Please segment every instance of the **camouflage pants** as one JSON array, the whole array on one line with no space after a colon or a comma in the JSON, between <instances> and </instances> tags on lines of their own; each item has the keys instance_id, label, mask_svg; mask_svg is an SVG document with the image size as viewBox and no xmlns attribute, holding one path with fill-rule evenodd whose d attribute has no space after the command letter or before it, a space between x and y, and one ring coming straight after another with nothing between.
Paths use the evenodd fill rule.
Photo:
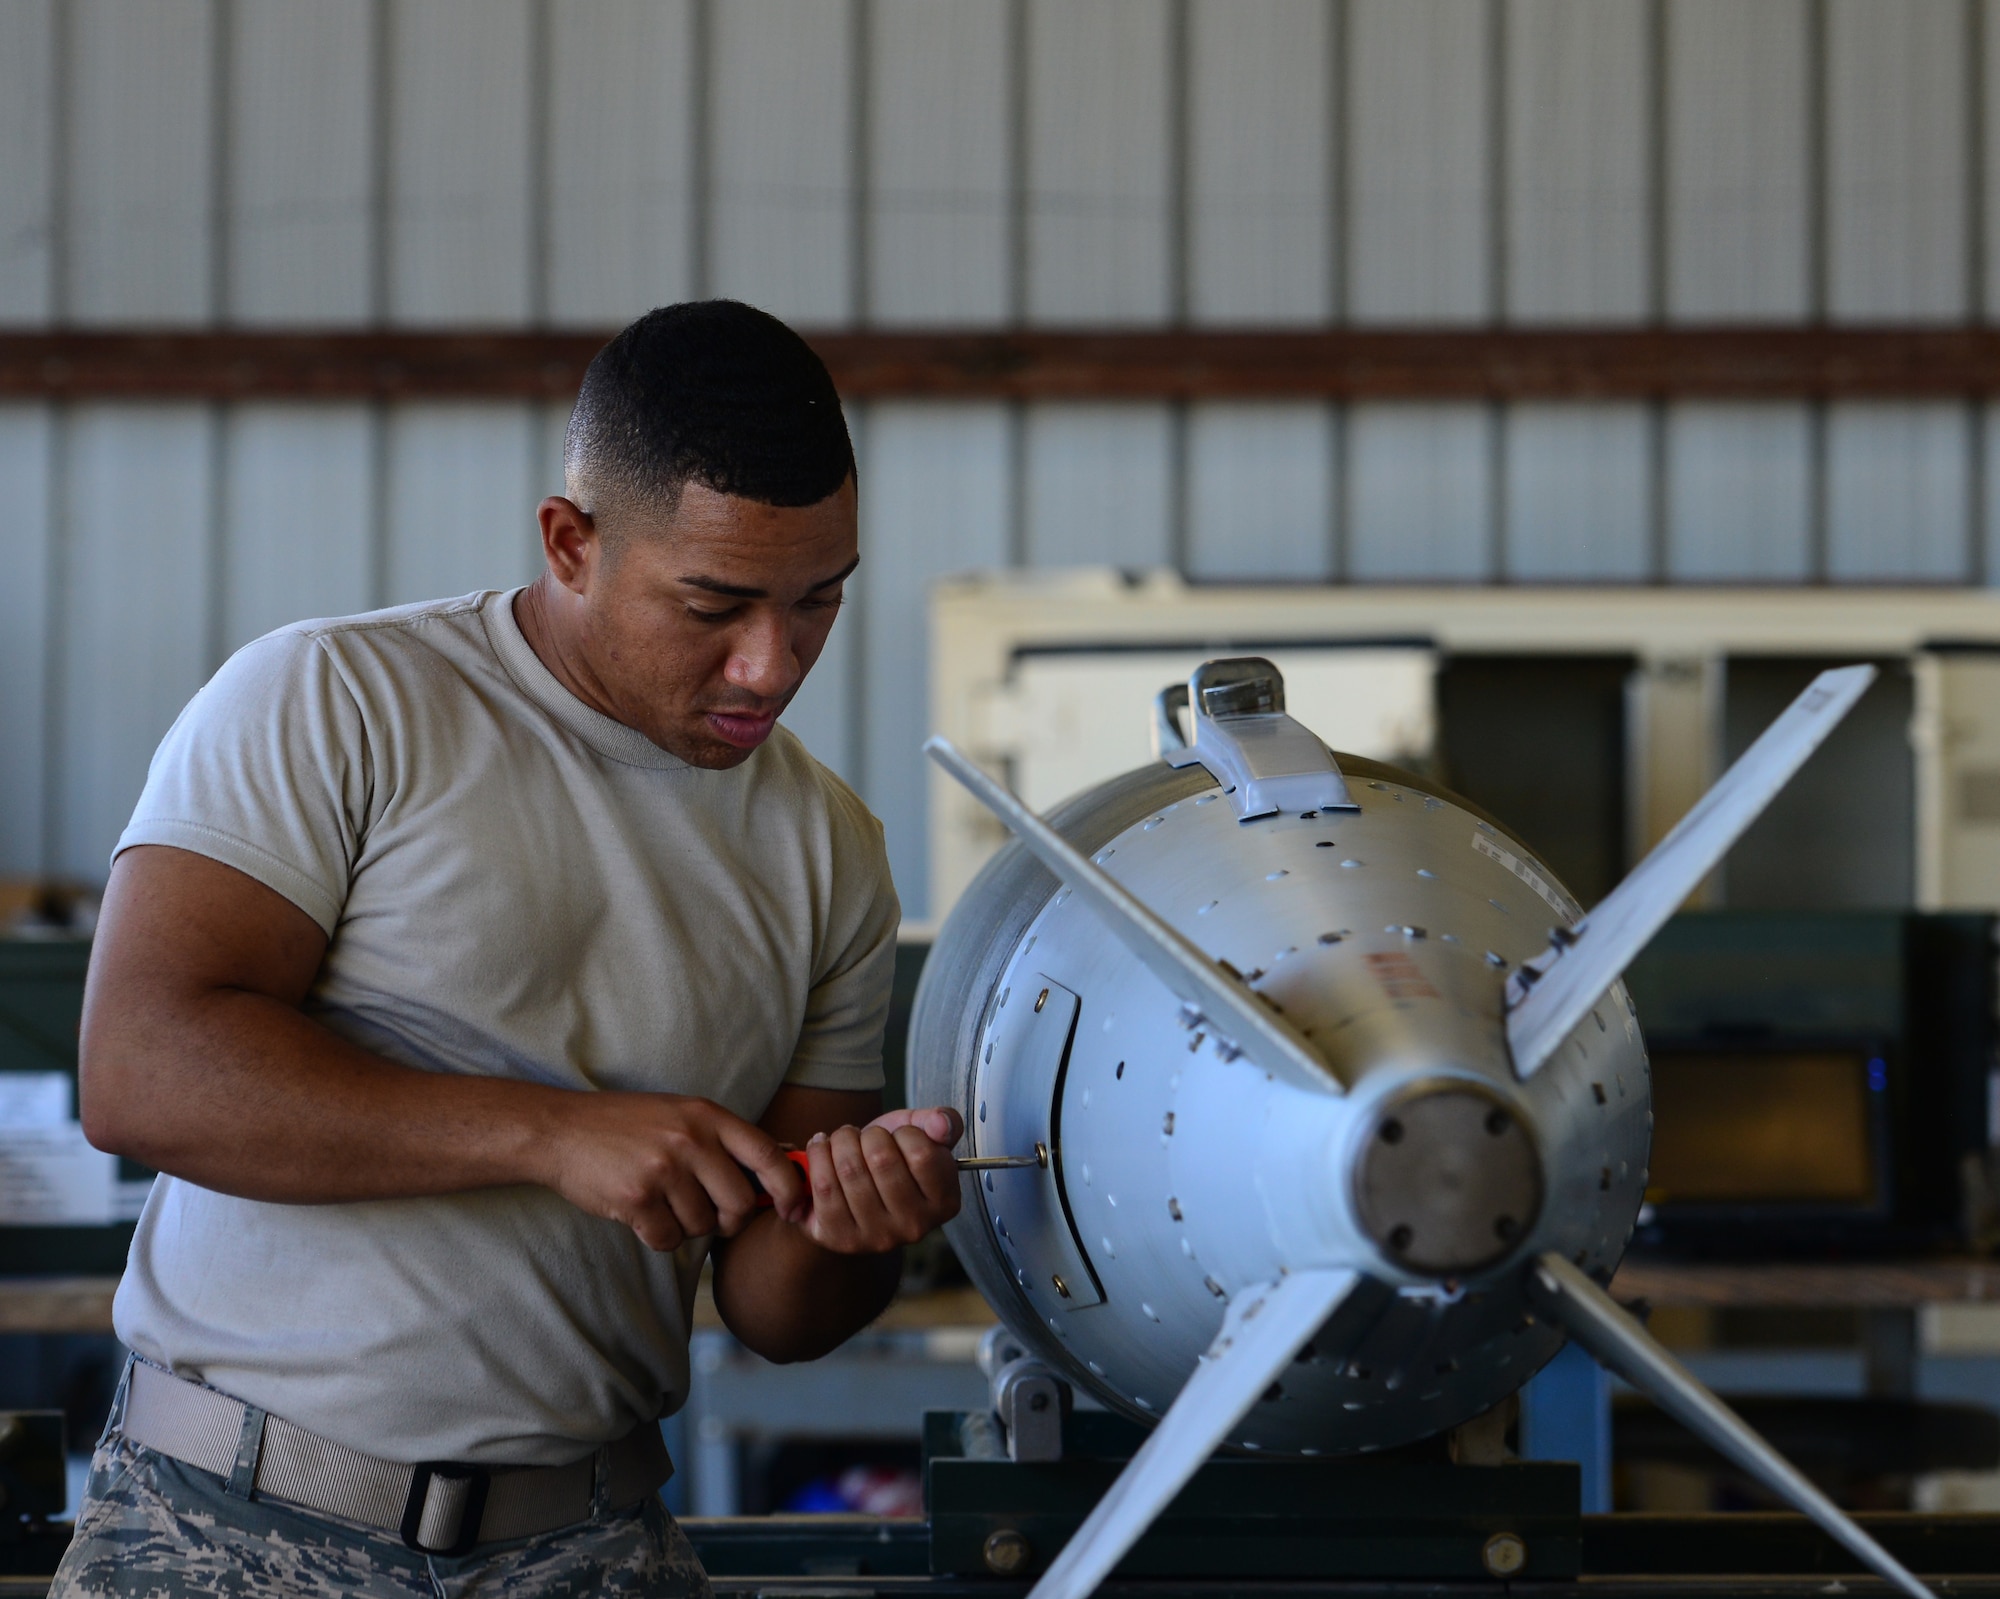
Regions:
<instances>
[{"instance_id":1,"label":"camouflage pants","mask_svg":"<svg viewBox=\"0 0 2000 1599\"><path fill-rule=\"evenodd\" d=\"M482 1599L503 1594L528 1599L581 1599L587 1595L709 1599L709 1584L686 1538L656 1497L572 1527L511 1543L480 1546L461 1558L431 1557L410 1550L396 1537L270 1501L229 1494L223 1480L111 1433L98 1445L73 1540L50 1589L51 1599L240 1599L279 1594L307 1599Z\"/></svg>"}]
</instances>

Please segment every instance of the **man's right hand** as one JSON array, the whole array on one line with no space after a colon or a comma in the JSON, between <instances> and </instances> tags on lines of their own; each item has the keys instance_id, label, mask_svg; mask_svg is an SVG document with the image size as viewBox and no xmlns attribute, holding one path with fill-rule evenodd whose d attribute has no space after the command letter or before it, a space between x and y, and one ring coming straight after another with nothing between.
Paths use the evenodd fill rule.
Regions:
<instances>
[{"instance_id":1,"label":"man's right hand","mask_svg":"<svg viewBox=\"0 0 2000 1599\"><path fill-rule=\"evenodd\" d=\"M542 1181L582 1211L626 1224L649 1248L669 1252L688 1238L712 1234L733 1238L757 1212L758 1196L745 1172L754 1173L782 1220L804 1222L813 1209L810 1186L778 1142L761 1129L708 1100L660 1093L595 1092L569 1094L549 1141L550 1169Z\"/></svg>"}]
</instances>

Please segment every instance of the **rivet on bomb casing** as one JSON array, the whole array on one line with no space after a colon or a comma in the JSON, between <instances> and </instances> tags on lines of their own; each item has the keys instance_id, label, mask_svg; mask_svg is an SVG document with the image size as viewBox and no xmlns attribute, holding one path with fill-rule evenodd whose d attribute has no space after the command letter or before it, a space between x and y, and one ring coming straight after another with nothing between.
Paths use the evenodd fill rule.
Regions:
<instances>
[{"instance_id":1,"label":"rivet on bomb casing","mask_svg":"<svg viewBox=\"0 0 2000 1599\"><path fill-rule=\"evenodd\" d=\"M1044 1008L1049 997L1049 990L1045 988L1040 991L1034 1006L1034 1011L1039 1014Z\"/></svg>"},{"instance_id":2,"label":"rivet on bomb casing","mask_svg":"<svg viewBox=\"0 0 2000 1599\"><path fill-rule=\"evenodd\" d=\"M1071 1297L1070 1290L1060 1274L1054 1274L1051 1279L1054 1287L1061 1298L1067 1299Z\"/></svg>"},{"instance_id":3,"label":"rivet on bomb casing","mask_svg":"<svg viewBox=\"0 0 2000 1599\"><path fill-rule=\"evenodd\" d=\"M1525 1543L1518 1535L1511 1532L1500 1532L1489 1537L1481 1551L1482 1564L1489 1575L1498 1578L1508 1578L1519 1574L1526 1566L1527 1552Z\"/></svg>"},{"instance_id":4,"label":"rivet on bomb casing","mask_svg":"<svg viewBox=\"0 0 2000 1599\"><path fill-rule=\"evenodd\" d=\"M983 1544L982 1557L988 1570L996 1576L1012 1576L1024 1571L1032 1559L1032 1547L1021 1533L1013 1529L1000 1529L989 1535Z\"/></svg>"}]
</instances>

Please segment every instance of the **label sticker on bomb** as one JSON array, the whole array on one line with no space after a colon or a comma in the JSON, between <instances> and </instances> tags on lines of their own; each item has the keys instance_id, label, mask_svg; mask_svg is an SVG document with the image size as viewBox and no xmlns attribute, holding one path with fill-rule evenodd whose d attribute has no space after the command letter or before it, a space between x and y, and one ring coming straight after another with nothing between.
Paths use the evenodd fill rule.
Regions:
<instances>
[{"instance_id":1,"label":"label sticker on bomb","mask_svg":"<svg viewBox=\"0 0 2000 1599\"><path fill-rule=\"evenodd\" d=\"M1474 832L1471 843L1475 851L1499 863L1526 885L1553 910L1566 921L1573 922L1580 918L1581 908L1567 901L1566 896L1531 864L1479 832Z\"/></svg>"},{"instance_id":2,"label":"label sticker on bomb","mask_svg":"<svg viewBox=\"0 0 2000 1599\"><path fill-rule=\"evenodd\" d=\"M1407 954L1396 952L1368 953L1364 958L1368 968L1392 1002L1419 999L1435 999L1441 997L1438 991L1429 981L1416 961Z\"/></svg>"}]
</instances>

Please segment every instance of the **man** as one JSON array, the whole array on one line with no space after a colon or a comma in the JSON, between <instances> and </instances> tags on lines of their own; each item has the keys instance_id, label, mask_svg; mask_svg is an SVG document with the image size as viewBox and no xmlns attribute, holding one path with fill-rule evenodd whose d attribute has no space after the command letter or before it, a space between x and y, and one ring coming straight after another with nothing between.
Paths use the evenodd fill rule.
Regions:
<instances>
[{"instance_id":1,"label":"man","mask_svg":"<svg viewBox=\"0 0 2000 1599\"><path fill-rule=\"evenodd\" d=\"M92 1142L160 1169L115 1306L118 1334L134 1352L55 1593L700 1593L706 1581L656 1496L666 1472L656 1422L687 1393L687 1317L712 1239L717 1309L743 1343L774 1361L818 1357L873 1318L894 1290L899 1251L957 1211L954 1112L880 1113L881 1048L898 913L878 822L776 722L823 648L857 557L854 460L831 379L796 334L751 308L715 301L651 312L605 348L589 367L567 436L566 490L539 507L546 572L527 588L290 627L246 647L192 700L163 743L112 868L89 979L81 1048L82 1116Z\"/></svg>"}]
</instances>

